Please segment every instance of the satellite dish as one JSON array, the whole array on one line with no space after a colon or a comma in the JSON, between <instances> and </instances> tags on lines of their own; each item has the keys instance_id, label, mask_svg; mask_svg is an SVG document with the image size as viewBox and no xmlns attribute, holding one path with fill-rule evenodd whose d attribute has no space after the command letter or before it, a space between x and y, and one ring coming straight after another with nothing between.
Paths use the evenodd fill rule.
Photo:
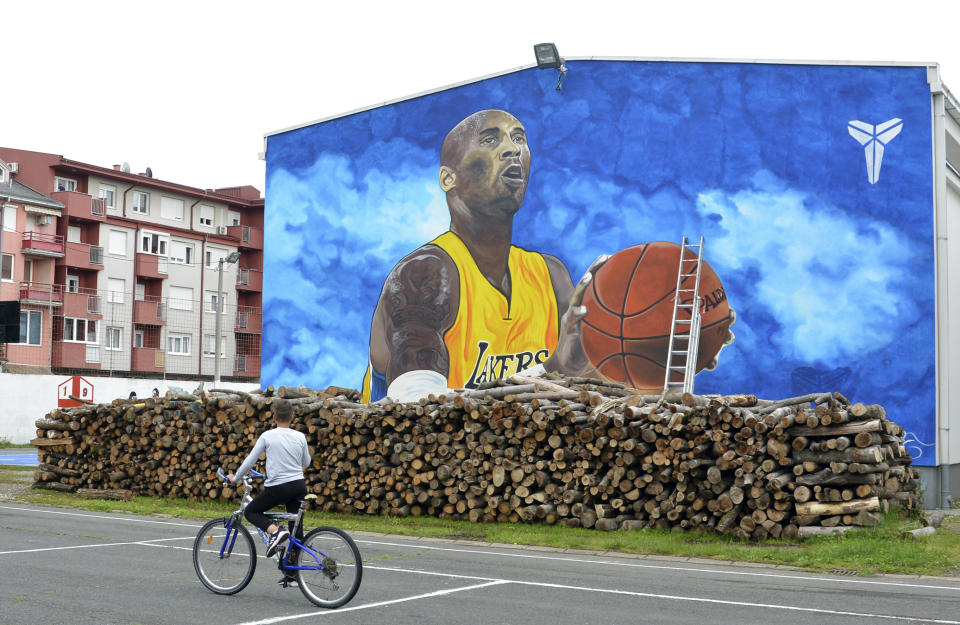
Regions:
<instances>
[{"instance_id":1,"label":"satellite dish","mask_svg":"<svg viewBox=\"0 0 960 625\"><path fill-rule=\"evenodd\" d=\"M129 164L128 162L124 162L122 166L122 172L126 173L130 173L131 169Z\"/></svg>"},{"instance_id":2,"label":"satellite dish","mask_svg":"<svg viewBox=\"0 0 960 625\"><path fill-rule=\"evenodd\" d=\"M150 167L146 167L146 171L145 172L147 177L149 178L153 178L153 173L151 168Z\"/></svg>"}]
</instances>

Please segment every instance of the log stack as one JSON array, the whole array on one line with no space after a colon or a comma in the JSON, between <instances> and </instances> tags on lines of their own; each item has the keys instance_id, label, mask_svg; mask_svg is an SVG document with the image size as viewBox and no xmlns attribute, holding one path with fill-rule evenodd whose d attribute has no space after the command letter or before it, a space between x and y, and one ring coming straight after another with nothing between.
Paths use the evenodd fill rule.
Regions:
<instances>
[{"instance_id":1,"label":"log stack","mask_svg":"<svg viewBox=\"0 0 960 625\"><path fill-rule=\"evenodd\" d=\"M878 405L852 404L838 393L823 393L777 401L760 400L751 395L699 396L690 394L644 395L618 384L587 378L542 379L517 376L481 388L428 397L414 403L359 403L356 390L331 387L321 391L291 386L248 393L215 390L196 396L170 393L158 400L125 401L54 411L37 421L40 466L36 485L60 490L131 491L135 494L210 500L235 498L216 476L217 467L235 471L260 434L271 426L273 398L284 397L295 405L295 427L305 433L314 459L305 476L320 508L330 511L401 516L432 516L483 522L535 522L603 530L645 528L709 531L755 539L834 533L876 524L890 505L916 506L916 478L903 442L903 432Z\"/></svg>"}]
</instances>

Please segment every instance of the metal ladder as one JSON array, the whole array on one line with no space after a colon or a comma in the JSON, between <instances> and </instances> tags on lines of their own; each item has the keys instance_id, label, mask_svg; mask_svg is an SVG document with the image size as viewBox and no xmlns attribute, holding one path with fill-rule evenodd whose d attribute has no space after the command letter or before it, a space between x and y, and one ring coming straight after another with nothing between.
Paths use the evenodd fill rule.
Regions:
<instances>
[{"instance_id":1,"label":"metal ladder","mask_svg":"<svg viewBox=\"0 0 960 625\"><path fill-rule=\"evenodd\" d=\"M678 272L665 372L664 393L679 388L684 392L693 392L701 324L699 288L704 241L702 235L697 244L689 243L686 236L682 239ZM678 319L678 312L685 309L690 309L690 319ZM682 288L684 280L693 277L693 288ZM671 381L671 373L682 372L682 381ZM687 258L687 250L696 251L696 258ZM683 332L683 326L687 326L687 331ZM679 324L681 330L676 329Z\"/></svg>"}]
</instances>

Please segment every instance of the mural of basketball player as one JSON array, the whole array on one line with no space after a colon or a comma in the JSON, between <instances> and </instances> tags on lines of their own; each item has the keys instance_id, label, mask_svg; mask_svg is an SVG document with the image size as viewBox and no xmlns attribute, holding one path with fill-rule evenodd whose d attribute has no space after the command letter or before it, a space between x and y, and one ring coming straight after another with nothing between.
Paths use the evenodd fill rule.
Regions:
<instances>
[{"instance_id":1,"label":"mural of basketball player","mask_svg":"<svg viewBox=\"0 0 960 625\"><path fill-rule=\"evenodd\" d=\"M467 117L450 131L442 144L439 183L446 195L451 218L449 230L401 259L387 276L372 320L368 368L363 383L363 401L375 401L385 396L401 400L411 400L451 388L472 388L486 380L499 379L541 364L545 370L575 375L592 370L579 340L579 322L588 312L580 304L584 289L605 257L599 258L575 288L564 264L557 258L511 245L514 217L521 207L529 179L531 156L523 124L511 114L498 110L484 110Z\"/></svg>"}]
</instances>

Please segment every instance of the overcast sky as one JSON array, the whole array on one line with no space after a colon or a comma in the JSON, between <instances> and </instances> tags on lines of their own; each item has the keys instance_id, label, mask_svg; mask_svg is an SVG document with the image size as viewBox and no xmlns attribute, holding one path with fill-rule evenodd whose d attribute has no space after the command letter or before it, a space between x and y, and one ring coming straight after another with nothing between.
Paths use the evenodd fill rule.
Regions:
<instances>
[{"instance_id":1,"label":"overcast sky","mask_svg":"<svg viewBox=\"0 0 960 625\"><path fill-rule=\"evenodd\" d=\"M128 162L136 173L150 166L157 178L207 188L249 184L264 189L263 134L531 64L533 43L554 41L563 57L609 57L939 62L944 82L960 95L960 47L956 42L960 16L957 2L821 0L798 2L741 0L661 2L587 0L548 2L378 2L192 1L140 2L27 0L3 3L0 13L0 145L61 154L70 159L106 166Z\"/></svg>"}]
</instances>

